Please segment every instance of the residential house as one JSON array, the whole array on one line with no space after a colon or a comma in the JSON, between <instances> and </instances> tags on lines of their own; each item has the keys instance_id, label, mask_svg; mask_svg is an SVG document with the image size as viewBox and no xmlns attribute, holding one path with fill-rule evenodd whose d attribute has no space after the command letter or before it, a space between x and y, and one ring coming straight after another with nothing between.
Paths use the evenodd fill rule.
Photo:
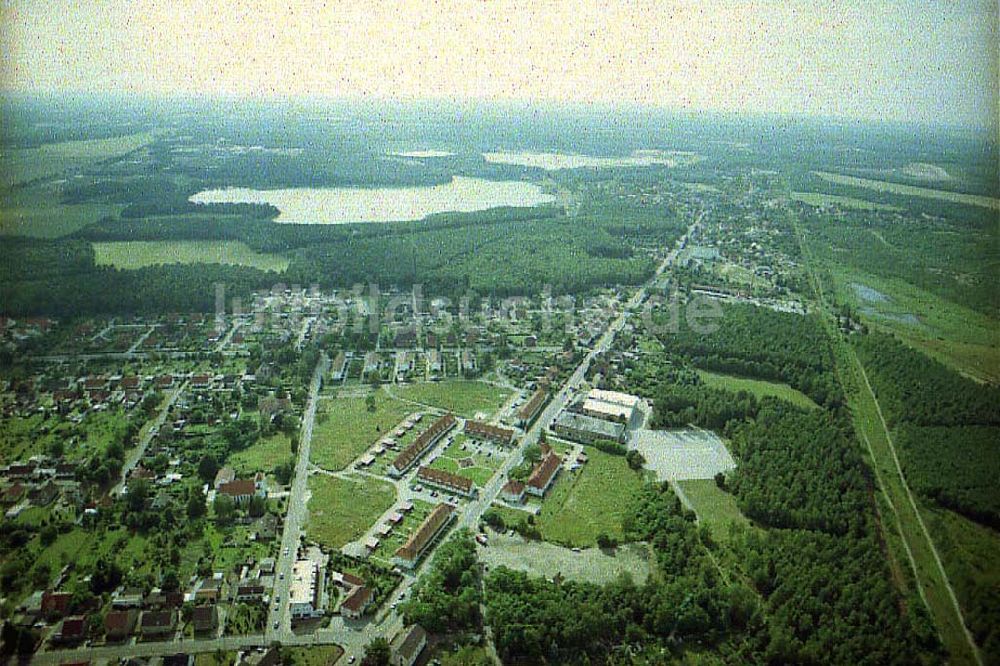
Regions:
<instances>
[{"instance_id":1,"label":"residential house","mask_svg":"<svg viewBox=\"0 0 1000 666\"><path fill-rule=\"evenodd\" d=\"M413 666L424 649L427 643L427 632L419 625L414 624L399 631L390 643L391 652L390 661L391 666Z\"/></svg>"}]
</instances>

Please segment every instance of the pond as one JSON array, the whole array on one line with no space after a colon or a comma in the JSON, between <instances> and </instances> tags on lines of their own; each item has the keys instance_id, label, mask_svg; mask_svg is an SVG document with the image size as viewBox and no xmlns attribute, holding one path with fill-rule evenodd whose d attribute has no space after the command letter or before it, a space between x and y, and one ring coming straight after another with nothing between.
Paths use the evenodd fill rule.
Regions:
<instances>
[{"instance_id":1,"label":"pond","mask_svg":"<svg viewBox=\"0 0 1000 666\"><path fill-rule=\"evenodd\" d=\"M483 157L487 162L553 170L588 168L598 169L604 168L641 167L660 165L672 167L688 164L698 159L694 154L680 151L636 150L630 156L604 157L590 155L524 151L518 152L498 152L484 153Z\"/></svg>"},{"instance_id":2,"label":"pond","mask_svg":"<svg viewBox=\"0 0 1000 666\"><path fill-rule=\"evenodd\" d=\"M528 207L555 202L555 196L546 193L536 184L519 181L496 181L456 176L450 183L434 186L363 188L340 187L324 188L295 188L264 190L233 188L206 190L193 195L189 200L195 203L248 203L271 204L279 210L277 222L311 224L343 224L363 222L384 222L418 220L437 213L452 212L470 212L499 207Z\"/></svg>"}]
</instances>

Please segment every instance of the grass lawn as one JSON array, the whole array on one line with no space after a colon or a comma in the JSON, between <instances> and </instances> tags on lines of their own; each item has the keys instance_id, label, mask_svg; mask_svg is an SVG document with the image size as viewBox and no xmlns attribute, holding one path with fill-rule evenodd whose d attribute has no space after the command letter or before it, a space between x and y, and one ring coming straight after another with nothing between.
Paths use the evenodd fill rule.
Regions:
<instances>
[{"instance_id":1,"label":"grass lawn","mask_svg":"<svg viewBox=\"0 0 1000 666\"><path fill-rule=\"evenodd\" d=\"M289 659L286 663L290 666L327 666L331 664L335 664L344 652L342 648L335 645L324 645L322 646L316 646L292 648L287 650Z\"/></svg>"},{"instance_id":2,"label":"grass lawn","mask_svg":"<svg viewBox=\"0 0 1000 666\"><path fill-rule=\"evenodd\" d=\"M816 408L817 406L809 397L786 384L720 374L699 370L698 374L706 385L712 388L722 389L735 392L745 391L759 398L771 396L786 400L798 406L808 408Z\"/></svg>"},{"instance_id":3,"label":"grass lawn","mask_svg":"<svg viewBox=\"0 0 1000 666\"><path fill-rule=\"evenodd\" d=\"M337 549L361 536L396 500L395 488L391 484L364 477L358 477L358 481L351 481L320 474L315 474L309 478L310 499L309 504L308 535L319 543L331 549Z\"/></svg>"},{"instance_id":4,"label":"grass lawn","mask_svg":"<svg viewBox=\"0 0 1000 666\"><path fill-rule=\"evenodd\" d=\"M718 488L714 480L699 479L679 481L678 485L693 505L700 522L708 527L716 539L723 540L728 537L731 525L745 525L750 523L739 509L733 496Z\"/></svg>"},{"instance_id":5,"label":"grass lawn","mask_svg":"<svg viewBox=\"0 0 1000 666\"><path fill-rule=\"evenodd\" d=\"M429 467L438 469L471 479L477 486L481 487L485 485L505 459L499 454L488 457L482 453L477 453L472 445L469 451L462 450L463 444L469 445L466 437L459 432L451 444ZM458 462L466 458L472 458L474 465L463 468Z\"/></svg>"},{"instance_id":6,"label":"grass lawn","mask_svg":"<svg viewBox=\"0 0 1000 666\"><path fill-rule=\"evenodd\" d=\"M393 392L398 397L450 411L465 417L472 418L480 411L491 415L497 411L510 396L510 391L481 381L455 379L438 382L426 382L394 387Z\"/></svg>"},{"instance_id":7,"label":"grass lawn","mask_svg":"<svg viewBox=\"0 0 1000 666\"><path fill-rule=\"evenodd\" d=\"M93 243L96 264L113 266L120 269L136 269L148 266L168 264L188 264L199 263L241 265L268 271L282 272L288 268L288 259L279 255L257 253L241 241L124 241Z\"/></svg>"},{"instance_id":8,"label":"grass lawn","mask_svg":"<svg viewBox=\"0 0 1000 666\"><path fill-rule=\"evenodd\" d=\"M270 472L280 463L294 458L291 452L291 443L288 436L279 432L267 437L263 437L250 447L232 454L228 457L226 464L232 467L241 475L259 471Z\"/></svg>"},{"instance_id":9,"label":"grass lawn","mask_svg":"<svg viewBox=\"0 0 1000 666\"><path fill-rule=\"evenodd\" d=\"M236 652L229 651L225 652L219 651L208 652L195 655L195 666L230 666L236 662L238 656Z\"/></svg>"},{"instance_id":10,"label":"grass lawn","mask_svg":"<svg viewBox=\"0 0 1000 666\"><path fill-rule=\"evenodd\" d=\"M364 398L344 398L324 399L319 402L310 453L311 461L319 466L332 471L342 470L363 453L382 436L393 429L407 416L415 410L413 406L388 397L382 389L376 393L376 408L374 412L369 412Z\"/></svg>"},{"instance_id":11,"label":"grass lawn","mask_svg":"<svg viewBox=\"0 0 1000 666\"><path fill-rule=\"evenodd\" d=\"M596 545L596 536L603 532L613 537L622 538L622 519L643 484L642 476L628 467L624 457L609 455L591 447L586 447L589 462L574 474L563 470L542 504L536 523L544 540L562 545L583 547Z\"/></svg>"}]
</instances>

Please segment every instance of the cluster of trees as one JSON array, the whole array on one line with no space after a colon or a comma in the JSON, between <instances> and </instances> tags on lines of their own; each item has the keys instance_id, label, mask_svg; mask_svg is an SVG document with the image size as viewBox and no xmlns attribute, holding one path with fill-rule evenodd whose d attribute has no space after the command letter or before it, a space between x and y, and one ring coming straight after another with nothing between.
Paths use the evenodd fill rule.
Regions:
<instances>
[{"instance_id":1,"label":"cluster of trees","mask_svg":"<svg viewBox=\"0 0 1000 666\"><path fill-rule=\"evenodd\" d=\"M843 393L832 370L833 364L826 335L819 320L813 315L807 316L773 311L769 309L746 304L723 304L721 317L713 321L716 327L713 333L696 332L682 316L676 332L661 335L660 339L668 350L687 356L695 366L721 373L784 382L803 392L820 405L834 407L843 403Z\"/></svg>"},{"instance_id":2,"label":"cluster of trees","mask_svg":"<svg viewBox=\"0 0 1000 666\"><path fill-rule=\"evenodd\" d=\"M482 582L474 544L470 533L466 530L459 533L436 549L429 573L420 578L409 601L403 605L402 610L407 623L419 623L429 631L437 633L477 630L481 623L479 607L482 600Z\"/></svg>"},{"instance_id":3,"label":"cluster of trees","mask_svg":"<svg viewBox=\"0 0 1000 666\"><path fill-rule=\"evenodd\" d=\"M866 369L888 422L893 425L905 420L918 425L1000 425L1000 386L980 384L961 375L885 333L872 333L858 339L856 346L859 357Z\"/></svg>"},{"instance_id":4,"label":"cluster of trees","mask_svg":"<svg viewBox=\"0 0 1000 666\"><path fill-rule=\"evenodd\" d=\"M653 414L653 427L658 428L682 427L692 423L712 430L725 430L730 422L754 416L759 408L759 402L753 395L743 391L735 393L706 386L697 373L682 365L674 364L664 368L657 374L657 382L652 392L654 409Z\"/></svg>"},{"instance_id":5,"label":"cluster of trees","mask_svg":"<svg viewBox=\"0 0 1000 666\"><path fill-rule=\"evenodd\" d=\"M985 426L921 427L906 423L896 429L895 442L902 455L907 480L914 489L945 507L992 528L1000 530L1000 454L1000 428Z\"/></svg>"},{"instance_id":6,"label":"cluster of trees","mask_svg":"<svg viewBox=\"0 0 1000 666\"><path fill-rule=\"evenodd\" d=\"M662 659L663 650L678 647L686 640L715 641L731 630L743 630L760 620L753 595L743 585L724 585L700 540L692 515L684 512L668 487L647 486L625 527L629 539L646 539L653 543L657 572L645 586L638 586L627 576L604 586L583 582L541 579L500 567L486 578L487 620L492 628L498 652L505 662L540 663L601 663L626 654Z\"/></svg>"},{"instance_id":7,"label":"cluster of trees","mask_svg":"<svg viewBox=\"0 0 1000 666\"><path fill-rule=\"evenodd\" d=\"M868 514L867 473L850 432L850 423L822 410L803 411L779 402L769 402L762 407L754 420L741 423L733 429L731 446L739 461L737 469L728 481L744 515L771 527L812 529L842 536L858 528L859 517Z\"/></svg>"}]
</instances>

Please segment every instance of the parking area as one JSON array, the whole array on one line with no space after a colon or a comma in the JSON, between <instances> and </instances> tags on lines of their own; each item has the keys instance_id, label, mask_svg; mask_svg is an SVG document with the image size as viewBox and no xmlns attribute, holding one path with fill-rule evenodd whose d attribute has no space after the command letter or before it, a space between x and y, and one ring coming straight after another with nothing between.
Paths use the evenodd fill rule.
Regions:
<instances>
[{"instance_id":1,"label":"parking area","mask_svg":"<svg viewBox=\"0 0 1000 666\"><path fill-rule=\"evenodd\" d=\"M735 467L735 462L720 438L712 432L696 428L673 430L655 430L639 429L633 434L632 444L646 459L646 468L655 472L658 480L675 480L712 479L717 473L729 471Z\"/></svg>"}]
</instances>

